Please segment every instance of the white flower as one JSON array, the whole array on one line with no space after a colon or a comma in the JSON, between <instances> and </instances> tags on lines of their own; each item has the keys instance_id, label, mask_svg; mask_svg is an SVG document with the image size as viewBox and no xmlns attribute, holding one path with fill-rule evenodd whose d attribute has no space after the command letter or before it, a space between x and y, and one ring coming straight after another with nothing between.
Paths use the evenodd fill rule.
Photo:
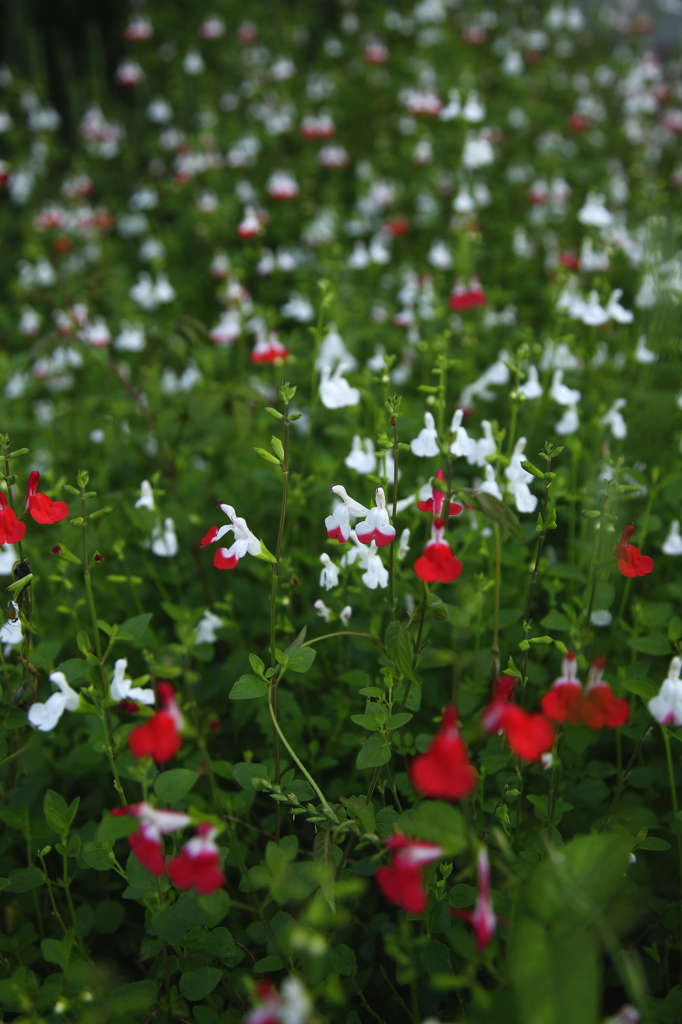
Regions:
<instances>
[{"instance_id":1,"label":"white flower","mask_svg":"<svg viewBox=\"0 0 682 1024\"><path fill-rule=\"evenodd\" d=\"M8 647L21 645L23 638L23 633L17 603L11 602L10 606L13 613L13 617L3 622L0 628L0 642ZM14 561L14 557L9 572L11 572Z\"/></svg>"},{"instance_id":2,"label":"white flower","mask_svg":"<svg viewBox=\"0 0 682 1024\"><path fill-rule=\"evenodd\" d=\"M606 627L610 625L612 621L612 613L606 609L597 609L592 612L590 619L590 623L598 627Z\"/></svg>"},{"instance_id":3,"label":"white flower","mask_svg":"<svg viewBox=\"0 0 682 1024\"><path fill-rule=\"evenodd\" d=\"M174 523L173 518L166 518L163 522L163 527L160 520L155 526L152 532L151 543L151 549L154 554L161 557L173 557L178 554L179 546Z\"/></svg>"},{"instance_id":4,"label":"white flower","mask_svg":"<svg viewBox=\"0 0 682 1024\"><path fill-rule=\"evenodd\" d=\"M341 622L345 625L347 625L352 615L352 607L346 604L339 614L339 618Z\"/></svg>"},{"instance_id":5,"label":"white flower","mask_svg":"<svg viewBox=\"0 0 682 1024\"><path fill-rule=\"evenodd\" d=\"M634 355L635 359L639 364L644 365L655 363L659 357L657 353L647 347L647 335L643 334L638 339Z\"/></svg>"},{"instance_id":6,"label":"white flower","mask_svg":"<svg viewBox=\"0 0 682 1024\"><path fill-rule=\"evenodd\" d=\"M316 611L317 615L324 619L325 622L329 622L332 614L332 610L326 606L322 600L318 599L313 605L314 610Z\"/></svg>"},{"instance_id":7,"label":"white flower","mask_svg":"<svg viewBox=\"0 0 682 1024\"><path fill-rule=\"evenodd\" d=\"M532 400L541 397L543 393L543 388L539 381L539 376L537 368L533 365L529 365L527 372L527 378L517 389L520 394L524 395L527 400Z\"/></svg>"},{"instance_id":8,"label":"white flower","mask_svg":"<svg viewBox=\"0 0 682 1024\"><path fill-rule=\"evenodd\" d=\"M332 374L328 365L322 368L319 389L320 398L325 408L334 409L358 405L361 397L359 389L351 386L342 374L347 369L346 364L340 363Z\"/></svg>"},{"instance_id":9,"label":"white flower","mask_svg":"<svg viewBox=\"0 0 682 1024\"><path fill-rule=\"evenodd\" d=\"M607 412L602 418L602 425L610 427L613 437L619 440L624 439L627 435L627 425L620 411L626 404L627 399L621 398L615 401Z\"/></svg>"},{"instance_id":10,"label":"white flower","mask_svg":"<svg viewBox=\"0 0 682 1024\"><path fill-rule=\"evenodd\" d=\"M244 518L237 516L234 507L228 504L220 504L220 508L231 522L218 528L213 527L202 540L202 547L209 543L215 543L229 533L233 534L233 544L228 548L221 547L215 556L214 561L220 556L220 561L234 560L234 565L248 553L253 556L261 554L261 541L250 531ZM233 566L218 566L224 568Z\"/></svg>"},{"instance_id":11,"label":"white flower","mask_svg":"<svg viewBox=\"0 0 682 1024\"><path fill-rule=\"evenodd\" d=\"M579 318L585 325L592 326L602 326L608 322L609 316L607 310L602 307L600 303L598 294L596 290L592 290L589 294L588 299Z\"/></svg>"},{"instance_id":12,"label":"white flower","mask_svg":"<svg viewBox=\"0 0 682 1024\"><path fill-rule=\"evenodd\" d=\"M633 322L634 318L632 311L626 310L620 303L620 299L623 293L621 289L615 289L610 296L605 309L607 316L618 323L623 324L628 324Z\"/></svg>"},{"instance_id":13,"label":"white flower","mask_svg":"<svg viewBox=\"0 0 682 1024\"><path fill-rule=\"evenodd\" d=\"M476 441L468 436L466 429L462 425L463 411L460 407L454 413L450 428L451 432L456 435L450 447L450 452L458 457L468 457L475 453L477 445Z\"/></svg>"},{"instance_id":14,"label":"white flower","mask_svg":"<svg viewBox=\"0 0 682 1024\"><path fill-rule=\"evenodd\" d=\"M572 389L563 383L563 369L556 369L553 375L550 394L553 400L561 405L569 407L574 405L581 400L581 392L576 389Z\"/></svg>"},{"instance_id":15,"label":"white flower","mask_svg":"<svg viewBox=\"0 0 682 1024\"><path fill-rule=\"evenodd\" d=\"M493 436L491 423L487 420L483 420L481 424L484 436L476 442L476 448L467 458L467 462L471 465L482 467L487 466L487 458L496 452L496 445Z\"/></svg>"},{"instance_id":16,"label":"white flower","mask_svg":"<svg viewBox=\"0 0 682 1024\"><path fill-rule=\"evenodd\" d=\"M672 520L669 532L662 546L662 550L666 555L675 556L682 555L682 538L680 535L680 525L679 520Z\"/></svg>"},{"instance_id":17,"label":"white flower","mask_svg":"<svg viewBox=\"0 0 682 1024\"><path fill-rule=\"evenodd\" d=\"M682 682L679 677L682 670L682 660L675 655L670 662L668 674L662 685L658 695L651 699L648 703L648 707L651 714L660 724L667 724L682 725Z\"/></svg>"},{"instance_id":18,"label":"white flower","mask_svg":"<svg viewBox=\"0 0 682 1024\"><path fill-rule=\"evenodd\" d=\"M194 644L197 645L203 643L214 644L217 639L216 631L223 625L223 619L207 609L204 613L195 630L194 639Z\"/></svg>"},{"instance_id":19,"label":"white flower","mask_svg":"<svg viewBox=\"0 0 682 1024\"><path fill-rule=\"evenodd\" d=\"M358 364L356 359L347 349L339 332L334 324L330 324L327 332L320 345L315 364L317 370L321 371L326 367L332 370L340 363L344 363L344 372L351 372L357 369Z\"/></svg>"},{"instance_id":20,"label":"white flower","mask_svg":"<svg viewBox=\"0 0 682 1024\"><path fill-rule=\"evenodd\" d=\"M110 698L117 703L126 700L136 701L145 705L153 705L155 700L154 690L133 687L132 680L125 677L127 666L127 659L122 658L116 661L114 665L114 675L110 685Z\"/></svg>"},{"instance_id":21,"label":"white flower","mask_svg":"<svg viewBox=\"0 0 682 1024\"><path fill-rule=\"evenodd\" d=\"M5 544L0 547L0 575L3 576L11 575L13 567L17 557L13 545Z\"/></svg>"},{"instance_id":22,"label":"white flower","mask_svg":"<svg viewBox=\"0 0 682 1024\"><path fill-rule=\"evenodd\" d=\"M320 561L323 566L319 579L320 586L326 590L330 590L337 586L339 582L339 572L338 568L332 561L328 554L324 553L320 555Z\"/></svg>"},{"instance_id":23,"label":"white flower","mask_svg":"<svg viewBox=\"0 0 682 1024\"><path fill-rule=\"evenodd\" d=\"M384 566L378 553L373 539L369 548L369 553L367 558L366 569L361 578L363 583L370 589L374 590L378 587L383 589L388 586L389 576L388 571Z\"/></svg>"},{"instance_id":24,"label":"white flower","mask_svg":"<svg viewBox=\"0 0 682 1024\"><path fill-rule=\"evenodd\" d=\"M495 478L495 470L493 466L488 463L485 467L485 479L481 484L479 488L480 491L491 495L501 501L503 497Z\"/></svg>"},{"instance_id":25,"label":"white flower","mask_svg":"<svg viewBox=\"0 0 682 1024\"><path fill-rule=\"evenodd\" d=\"M71 688L63 672L52 672L49 679L57 687L59 692L52 694L44 704L39 702L30 706L28 713L28 720L38 731L47 732L53 730L65 710L75 711L79 704L79 694Z\"/></svg>"},{"instance_id":26,"label":"white flower","mask_svg":"<svg viewBox=\"0 0 682 1024\"><path fill-rule=\"evenodd\" d=\"M579 420L577 406L574 404L567 409L559 422L555 425L555 429L558 434L564 436L576 433L579 427Z\"/></svg>"},{"instance_id":27,"label":"white flower","mask_svg":"<svg viewBox=\"0 0 682 1024\"><path fill-rule=\"evenodd\" d=\"M514 498L518 512L532 513L536 510L538 498L531 493L528 484L534 478L522 466L523 454L527 438L521 437L516 443L509 466L505 467L505 475L508 481L507 490Z\"/></svg>"},{"instance_id":28,"label":"white flower","mask_svg":"<svg viewBox=\"0 0 682 1024\"><path fill-rule=\"evenodd\" d=\"M397 555L399 561L403 560L406 556L410 549L409 544L410 532L410 528L404 528L400 537Z\"/></svg>"},{"instance_id":29,"label":"white flower","mask_svg":"<svg viewBox=\"0 0 682 1024\"><path fill-rule=\"evenodd\" d=\"M377 461L374 448L374 444L370 438L361 439L360 435L354 435L352 442L352 446L351 451L344 461L346 466L353 469L360 474L364 475L374 473L376 469Z\"/></svg>"},{"instance_id":30,"label":"white flower","mask_svg":"<svg viewBox=\"0 0 682 1024\"><path fill-rule=\"evenodd\" d=\"M131 324L122 322L120 331L114 341L113 345L116 350L121 351L138 352L143 350L146 346L146 340L143 327L139 324Z\"/></svg>"},{"instance_id":31,"label":"white flower","mask_svg":"<svg viewBox=\"0 0 682 1024\"><path fill-rule=\"evenodd\" d=\"M417 437L411 443L411 453L419 457L434 457L438 455L440 450L437 443L437 432L433 415L427 411L424 415L424 426Z\"/></svg>"},{"instance_id":32,"label":"white flower","mask_svg":"<svg viewBox=\"0 0 682 1024\"><path fill-rule=\"evenodd\" d=\"M140 496L135 503L135 508L143 507L148 509L153 512L155 508L153 490L149 481L147 480L143 480L140 486Z\"/></svg>"},{"instance_id":33,"label":"white flower","mask_svg":"<svg viewBox=\"0 0 682 1024\"><path fill-rule=\"evenodd\" d=\"M605 195L589 192L584 204L578 213L578 219L583 225L605 228L610 226L613 221L613 216L605 207Z\"/></svg>"}]
</instances>

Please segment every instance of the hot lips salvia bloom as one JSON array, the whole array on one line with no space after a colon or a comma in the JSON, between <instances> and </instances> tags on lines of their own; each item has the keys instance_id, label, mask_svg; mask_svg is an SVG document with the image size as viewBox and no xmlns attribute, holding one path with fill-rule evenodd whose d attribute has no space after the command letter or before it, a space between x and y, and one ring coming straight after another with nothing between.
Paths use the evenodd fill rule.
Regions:
<instances>
[{"instance_id":1,"label":"hot lips salvia bloom","mask_svg":"<svg viewBox=\"0 0 682 1024\"><path fill-rule=\"evenodd\" d=\"M411 840L400 834L396 834L387 840L387 847L392 853L391 865L380 868L375 877L380 890L389 901L399 906L408 913L417 914L422 913L426 908L426 897L421 874L422 867L438 860L443 856L443 850L440 846L425 842Z\"/></svg>"},{"instance_id":2,"label":"hot lips salvia bloom","mask_svg":"<svg viewBox=\"0 0 682 1024\"><path fill-rule=\"evenodd\" d=\"M541 714L527 712L518 705L511 703L515 682L513 677L503 675L498 680L492 701L483 712L482 723L485 731L489 733L502 732L510 748L522 760L529 762L539 761L544 753L551 751L554 741L554 729L550 722Z\"/></svg>"},{"instance_id":3,"label":"hot lips salvia bloom","mask_svg":"<svg viewBox=\"0 0 682 1024\"><path fill-rule=\"evenodd\" d=\"M168 682L159 682L157 692L163 706L149 721L133 729L129 736L129 747L134 756L139 758L149 756L157 763L163 763L172 759L183 744L181 734L184 727L184 718L177 702L173 686Z\"/></svg>"},{"instance_id":4,"label":"hot lips salvia bloom","mask_svg":"<svg viewBox=\"0 0 682 1024\"><path fill-rule=\"evenodd\" d=\"M427 752L414 758L409 767L409 778L415 790L428 797L459 801L475 788L476 782L475 772L469 760L467 751L456 724L456 710L452 705L445 709L439 733L433 740Z\"/></svg>"},{"instance_id":5,"label":"hot lips salvia bloom","mask_svg":"<svg viewBox=\"0 0 682 1024\"><path fill-rule=\"evenodd\" d=\"M202 548L219 540L225 535L231 532L234 539L232 544L229 548L221 547L215 553L213 562L215 567L219 569L233 569L247 553L257 557L261 552L261 542L249 529L245 520L237 516L234 508L227 504L221 504L220 507L231 522L220 527L212 526L199 544Z\"/></svg>"},{"instance_id":6,"label":"hot lips salvia bloom","mask_svg":"<svg viewBox=\"0 0 682 1024\"><path fill-rule=\"evenodd\" d=\"M17 543L21 541L25 535L26 529L25 523L19 521L14 511L8 507L4 494L0 491L0 545Z\"/></svg>"},{"instance_id":7,"label":"hot lips salvia bloom","mask_svg":"<svg viewBox=\"0 0 682 1024\"><path fill-rule=\"evenodd\" d=\"M202 823L197 828L197 834L184 845L179 855L168 863L167 870L170 879L177 888L184 890L193 888L202 895L209 895L224 885L225 877L220 868L219 848L215 842L216 828L207 823Z\"/></svg>"},{"instance_id":8,"label":"hot lips salvia bloom","mask_svg":"<svg viewBox=\"0 0 682 1024\"><path fill-rule=\"evenodd\" d=\"M350 497L342 485L335 485L330 490L342 500L325 520L325 525L329 539L335 539L344 544L350 537L351 531L350 518L362 518L355 528L356 537L362 544L370 545L373 540L377 547L388 546L394 539L397 531L390 523L384 492L380 486L376 491L376 506L370 509Z\"/></svg>"},{"instance_id":9,"label":"hot lips salvia bloom","mask_svg":"<svg viewBox=\"0 0 682 1024\"><path fill-rule=\"evenodd\" d=\"M608 728L618 728L627 722L629 715L629 702L615 696L610 686L602 678L605 665L604 659L600 658L595 659L591 667L587 687L584 693L580 681L577 677L577 662L573 652L568 652L562 662L562 675L556 680L551 690L542 697L542 707L546 716L557 722L581 723L595 729Z\"/></svg>"},{"instance_id":10,"label":"hot lips salvia bloom","mask_svg":"<svg viewBox=\"0 0 682 1024\"><path fill-rule=\"evenodd\" d=\"M624 529L619 543L614 552L619 570L623 576L630 578L646 575L653 571L654 563L652 558L641 554L637 547L629 543L630 539L635 531L634 525L628 525Z\"/></svg>"},{"instance_id":11,"label":"hot lips salvia bloom","mask_svg":"<svg viewBox=\"0 0 682 1024\"><path fill-rule=\"evenodd\" d=\"M445 523L443 517L444 513L445 493L436 486L432 487L432 498L418 502L418 508L422 511L429 512L434 516L431 529L431 538L427 543L423 553L414 563L414 571L418 578L427 583L439 582L446 583L456 580L462 572L463 566L460 560L455 557L449 544L445 539ZM449 501L447 517L458 516L464 511L461 503ZM441 469L436 472L436 480L441 481L445 480Z\"/></svg>"},{"instance_id":12,"label":"hot lips salvia bloom","mask_svg":"<svg viewBox=\"0 0 682 1024\"><path fill-rule=\"evenodd\" d=\"M54 501L45 494L37 491L40 475L39 471L32 471L29 475L25 505L25 509L37 523L44 525L57 523L66 518L69 512L67 503L63 501Z\"/></svg>"},{"instance_id":13,"label":"hot lips salvia bloom","mask_svg":"<svg viewBox=\"0 0 682 1024\"><path fill-rule=\"evenodd\" d=\"M165 863L162 836L181 830L190 824L191 818L188 814L154 808L145 801L137 804L112 810L112 815L121 816L127 813L140 822L138 831L128 836L128 840L140 863L158 878L165 873Z\"/></svg>"},{"instance_id":14,"label":"hot lips salvia bloom","mask_svg":"<svg viewBox=\"0 0 682 1024\"><path fill-rule=\"evenodd\" d=\"M490 894L490 867L488 855L484 846L479 849L477 864L478 870L478 887L476 903L473 912L459 909L454 909L452 913L470 922L473 927L477 947L481 952L489 945L495 933L498 919L494 911Z\"/></svg>"}]
</instances>

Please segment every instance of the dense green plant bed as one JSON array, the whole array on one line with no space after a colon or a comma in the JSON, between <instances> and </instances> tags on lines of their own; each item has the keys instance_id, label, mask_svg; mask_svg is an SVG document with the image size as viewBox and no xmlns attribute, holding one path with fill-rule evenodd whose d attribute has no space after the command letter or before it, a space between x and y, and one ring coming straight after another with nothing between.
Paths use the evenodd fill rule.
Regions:
<instances>
[{"instance_id":1,"label":"dense green plant bed","mask_svg":"<svg viewBox=\"0 0 682 1024\"><path fill-rule=\"evenodd\" d=\"M93 75L76 142L67 143L42 88L0 68L0 217L5 296L0 312L0 565L5 591L1 644L0 1001L9 1020L127 1024L177 1020L196 1024L435 1021L523 1024L667 1023L682 1019L682 820L678 806L682 704L680 233L682 94L678 62L648 54L650 22L627 5L610 3L590 22L576 7L422 1L415 6L167 5L136 8L125 31L127 57L110 83Z\"/></svg>"}]
</instances>

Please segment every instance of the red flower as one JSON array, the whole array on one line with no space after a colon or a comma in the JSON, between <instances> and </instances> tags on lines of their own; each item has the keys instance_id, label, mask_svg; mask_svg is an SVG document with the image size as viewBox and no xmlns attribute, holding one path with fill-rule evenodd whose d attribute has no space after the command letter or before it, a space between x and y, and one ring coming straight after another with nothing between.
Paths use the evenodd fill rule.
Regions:
<instances>
[{"instance_id":1,"label":"red flower","mask_svg":"<svg viewBox=\"0 0 682 1024\"><path fill-rule=\"evenodd\" d=\"M475 772L469 760L467 750L456 726L456 711L452 705L445 709L439 733L433 740L428 751L414 758L409 767L409 778L415 790L428 797L458 800L466 796L475 788L476 782Z\"/></svg>"},{"instance_id":2,"label":"red flower","mask_svg":"<svg viewBox=\"0 0 682 1024\"><path fill-rule=\"evenodd\" d=\"M432 489L432 497L425 501L418 501L417 506L420 511L430 513L442 519L442 512L446 494L442 491L434 487ZM463 505L458 502L450 502L449 509L449 516L459 516L463 511ZM444 475L442 469L438 468L434 478L444 482Z\"/></svg>"},{"instance_id":3,"label":"red flower","mask_svg":"<svg viewBox=\"0 0 682 1024\"><path fill-rule=\"evenodd\" d=\"M487 850L482 846L478 855L478 891L474 912L454 908L453 914L470 922L473 926L476 943L478 950L482 951L490 944L495 933L498 919L494 911L490 897L490 868Z\"/></svg>"},{"instance_id":4,"label":"red flower","mask_svg":"<svg viewBox=\"0 0 682 1024\"><path fill-rule=\"evenodd\" d=\"M637 548L628 542L635 531L634 525L627 525L624 530L619 543L613 552L618 560L618 568L622 575L631 578L646 575L652 572L654 565L653 559L649 556L642 555Z\"/></svg>"},{"instance_id":5,"label":"red flower","mask_svg":"<svg viewBox=\"0 0 682 1024\"><path fill-rule=\"evenodd\" d=\"M432 539L426 543L423 555L418 558L414 565L414 570L418 578L429 583L437 582L448 583L457 579L461 574L463 567L461 561L454 556L448 542L444 540L444 527L436 525L443 521L436 519L432 527Z\"/></svg>"},{"instance_id":6,"label":"red flower","mask_svg":"<svg viewBox=\"0 0 682 1024\"><path fill-rule=\"evenodd\" d=\"M163 710L157 712L148 722L135 728L130 734L128 740L130 749L135 757L151 756L156 763L163 763L172 759L181 747L182 743L181 732L184 726L184 719L177 703L172 685L167 682L161 682L156 688L163 705Z\"/></svg>"},{"instance_id":7,"label":"red flower","mask_svg":"<svg viewBox=\"0 0 682 1024\"><path fill-rule=\"evenodd\" d=\"M380 868L375 877L376 881L384 896L391 902L399 906L408 913L417 914L423 913L426 908L426 898L421 875L421 866L439 860L443 852L441 847L430 843L410 840L398 834L391 837L387 842L387 846L393 854L391 866Z\"/></svg>"},{"instance_id":8,"label":"red flower","mask_svg":"<svg viewBox=\"0 0 682 1024\"><path fill-rule=\"evenodd\" d=\"M216 829L207 823L202 823L197 828L197 835L186 843L178 856L168 863L167 870L170 879L177 888L185 890L193 888L203 895L208 895L221 888L225 882L225 877L220 868L219 849L215 843Z\"/></svg>"},{"instance_id":9,"label":"red flower","mask_svg":"<svg viewBox=\"0 0 682 1024\"><path fill-rule=\"evenodd\" d=\"M119 816L127 813L140 820L139 831L128 836L129 843L141 864L157 877L163 876L165 869L162 835L171 833L186 827L190 822L190 816L184 813L157 809L144 802L111 811L112 815Z\"/></svg>"},{"instance_id":10,"label":"red flower","mask_svg":"<svg viewBox=\"0 0 682 1024\"><path fill-rule=\"evenodd\" d=\"M554 742L554 729L543 715L529 713L519 706L511 702L515 681L512 677L503 675L497 682L495 694L492 701L484 711L482 721L484 729L489 733L502 731L508 744L514 753L522 760L532 762L540 760L542 754L551 750Z\"/></svg>"},{"instance_id":11,"label":"red flower","mask_svg":"<svg viewBox=\"0 0 682 1024\"><path fill-rule=\"evenodd\" d=\"M67 503L63 501L54 501L43 493L36 493L40 476L39 471L32 471L29 476L27 488L27 495L25 505L25 509L37 523L45 525L60 522L68 516L69 512Z\"/></svg>"},{"instance_id":12,"label":"red flower","mask_svg":"<svg viewBox=\"0 0 682 1024\"><path fill-rule=\"evenodd\" d=\"M569 650L562 663L562 676L556 679L551 690L542 696L541 705L546 716L554 721L561 723L567 721L574 724L581 722L581 709L583 697L582 685L577 676L577 663L574 653Z\"/></svg>"},{"instance_id":13,"label":"red flower","mask_svg":"<svg viewBox=\"0 0 682 1024\"><path fill-rule=\"evenodd\" d=\"M477 278L472 278L468 287L460 281L456 283L451 293L449 300L449 304L452 309L456 311L463 311L478 306L486 305L487 298L483 288Z\"/></svg>"},{"instance_id":14,"label":"red flower","mask_svg":"<svg viewBox=\"0 0 682 1024\"><path fill-rule=\"evenodd\" d=\"M597 658L592 664L586 693L583 699L581 711L582 721L591 728L600 729L604 727L611 728L618 728L628 721L630 710L628 702L615 696L610 686L601 680L606 663L603 658Z\"/></svg>"},{"instance_id":15,"label":"red flower","mask_svg":"<svg viewBox=\"0 0 682 1024\"><path fill-rule=\"evenodd\" d=\"M18 520L14 511L8 507L4 494L0 491L0 545L17 543L23 539L26 531L26 524Z\"/></svg>"}]
</instances>

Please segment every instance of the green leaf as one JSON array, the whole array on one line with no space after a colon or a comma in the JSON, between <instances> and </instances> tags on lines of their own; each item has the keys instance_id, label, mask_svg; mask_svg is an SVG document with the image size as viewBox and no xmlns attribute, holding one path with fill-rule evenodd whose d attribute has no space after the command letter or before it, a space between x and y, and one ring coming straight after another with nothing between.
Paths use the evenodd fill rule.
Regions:
<instances>
[{"instance_id":1,"label":"green leaf","mask_svg":"<svg viewBox=\"0 0 682 1024\"><path fill-rule=\"evenodd\" d=\"M176 905L169 907L165 907L155 912L151 917L151 929L158 937L167 942L176 945L181 943L185 929L185 922L181 916L177 914Z\"/></svg>"},{"instance_id":2,"label":"green leaf","mask_svg":"<svg viewBox=\"0 0 682 1024\"><path fill-rule=\"evenodd\" d=\"M235 683L230 691L229 698L233 700L238 700L258 698L266 696L268 691L268 683L264 680L249 674L240 677Z\"/></svg>"},{"instance_id":3,"label":"green leaf","mask_svg":"<svg viewBox=\"0 0 682 1024\"><path fill-rule=\"evenodd\" d=\"M243 789L252 790L252 779L263 778L267 779L269 775L267 768L262 764L242 762L234 765L232 769L232 777Z\"/></svg>"},{"instance_id":4,"label":"green leaf","mask_svg":"<svg viewBox=\"0 0 682 1024\"><path fill-rule=\"evenodd\" d=\"M541 626L548 630L568 632L571 628L570 620L563 614L556 610L551 610L541 621Z\"/></svg>"},{"instance_id":5,"label":"green leaf","mask_svg":"<svg viewBox=\"0 0 682 1024\"><path fill-rule=\"evenodd\" d=\"M629 647L638 652L655 656L660 656L672 654L670 643L667 637L661 634L653 634L648 636L632 637L628 638L627 643Z\"/></svg>"},{"instance_id":6,"label":"green leaf","mask_svg":"<svg viewBox=\"0 0 682 1024\"><path fill-rule=\"evenodd\" d=\"M351 809L352 813L356 816L365 832L369 834L374 834L376 829L374 811L371 803L366 803L364 797L353 796L349 798L341 798L341 802Z\"/></svg>"},{"instance_id":7,"label":"green leaf","mask_svg":"<svg viewBox=\"0 0 682 1024\"><path fill-rule=\"evenodd\" d=\"M273 955L269 955L256 962L251 969L254 973L267 973L282 970L283 967L281 959L277 956Z\"/></svg>"},{"instance_id":8,"label":"green leaf","mask_svg":"<svg viewBox=\"0 0 682 1024\"><path fill-rule=\"evenodd\" d=\"M462 883L458 883L452 887L448 894L448 901L450 905L455 908L467 908L474 905L476 900L477 892L476 888L470 885Z\"/></svg>"},{"instance_id":9,"label":"green leaf","mask_svg":"<svg viewBox=\"0 0 682 1024\"><path fill-rule=\"evenodd\" d=\"M41 941L41 952L43 957L47 962L56 964L64 970L68 967L71 951L73 945L75 934L74 929L70 929L61 941L49 938L45 939Z\"/></svg>"},{"instance_id":10,"label":"green leaf","mask_svg":"<svg viewBox=\"0 0 682 1024\"><path fill-rule=\"evenodd\" d=\"M90 868L100 871L109 871L114 865L114 857L112 851L110 842L90 842L85 844L82 853L83 858ZM130 819L136 826L137 822L133 819Z\"/></svg>"},{"instance_id":11,"label":"green leaf","mask_svg":"<svg viewBox=\"0 0 682 1024\"><path fill-rule=\"evenodd\" d=\"M125 620L120 626L120 632L124 632L132 637L135 642L141 638L148 626L152 618L152 613L144 613Z\"/></svg>"},{"instance_id":12,"label":"green leaf","mask_svg":"<svg viewBox=\"0 0 682 1024\"><path fill-rule=\"evenodd\" d=\"M362 728L372 732L376 732L380 729L377 720L373 715L366 714L351 715L351 721Z\"/></svg>"},{"instance_id":13,"label":"green leaf","mask_svg":"<svg viewBox=\"0 0 682 1024\"><path fill-rule=\"evenodd\" d=\"M313 861L319 868L320 887L330 910L335 914L335 878L332 851L333 845L331 839L330 830L318 830L313 843Z\"/></svg>"},{"instance_id":14,"label":"green leaf","mask_svg":"<svg viewBox=\"0 0 682 1024\"><path fill-rule=\"evenodd\" d=\"M662 852L671 849L671 844L664 840L654 837L648 837L638 844L638 849Z\"/></svg>"},{"instance_id":15,"label":"green leaf","mask_svg":"<svg viewBox=\"0 0 682 1024\"><path fill-rule=\"evenodd\" d=\"M405 712L392 714L387 723L387 729L391 731L395 731L401 728L409 722L413 717L412 713Z\"/></svg>"},{"instance_id":16,"label":"green leaf","mask_svg":"<svg viewBox=\"0 0 682 1024\"><path fill-rule=\"evenodd\" d=\"M256 454L267 463L275 465L279 467L280 465L280 460L262 448L258 448L254 447L253 449Z\"/></svg>"},{"instance_id":17,"label":"green leaf","mask_svg":"<svg viewBox=\"0 0 682 1024\"><path fill-rule=\"evenodd\" d=\"M387 653L393 662L399 674L413 680L412 661L413 654L412 647L408 631L404 624L398 621L392 621L387 628L384 641Z\"/></svg>"},{"instance_id":18,"label":"green leaf","mask_svg":"<svg viewBox=\"0 0 682 1024\"><path fill-rule=\"evenodd\" d=\"M639 696L646 702L656 695L657 690L653 683L647 680L631 679L627 679L623 681L623 685L626 690Z\"/></svg>"},{"instance_id":19,"label":"green leaf","mask_svg":"<svg viewBox=\"0 0 682 1024\"><path fill-rule=\"evenodd\" d=\"M330 967L341 975L349 977L357 974L358 969L355 954L349 946L343 944L339 944L332 947L330 954Z\"/></svg>"},{"instance_id":20,"label":"green leaf","mask_svg":"<svg viewBox=\"0 0 682 1024\"><path fill-rule=\"evenodd\" d=\"M289 649L285 652L289 658L287 670L303 673L308 672L314 661L317 653L315 649L311 647L296 647Z\"/></svg>"},{"instance_id":21,"label":"green leaf","mask_svg":"<svg viewBox=\"0 0 682 1024\"><path fill-rule=\"evenodd\" d=\"M168 803L175 803L184 798L194 786L199 777L199 773L183 768L177 768L164 771L158 775L154 785L154 790L159 799Z\"/></svg>"},{"instance_id":22,"label":"green leaf","mask_svg":"<svg viewBox=\"0 0 682 1024\"><path fill-rule=\"evenodd\" d=\"M459 853L467 844L464 820L460 810L442 801L424 801L417 808L410 820L405 823L405 827L413 837L441 845L449 856Z\"/></svg>"},{"instance_id":23,"label":"green leaf","mask_svg":"<svg viewBox=\"0 0 682 1024\"><path fill-rule=\"evenodd\" d=\"M49 827L60 836L64 836L68 833L78 808L80 797L75 798L71 805L67 805L63 798L53 790L48 790L45 796L43 808L46 821Z\"/></svg>"},{"instance_id":24,"label":"green leaf","mask_svg":"<svg viewBox=\"0 0 682 1024\"><path fill-rule=\"evenodd\" d=\"M249 661L252 669L254 673L259 676L263 675L265 668L264 662L255 654L251 653L249 656Z\"/></svg>"},{"instance_id":25,"label":"green leaf","mask_svg":"<svg viewBox=\"0 0 682 1024\"><path fill-rule=\"evenodd\" d=\"M464 496L466 503L475 508L496 524L502 528L504 532L509 532L520 540L525 541L525 536L519 520L511 509L492 495L485 492L459 488L455 494Z\"/></svg>"},{"instance_id":26,"label":"green leaf","mask_svg":"<svg viewBox=\"0 0 682 1024\"><path fill-rule=\"evenodd\" d=\"M30 866L25 868L15 870L10 872L8 890L13 893L21 893L29 891L45 884L45 879L42 871L36 866Z\"/></svg>"},{"instance_id":27,"label":"green leaf","mask_svg":"<svg viewBox=\"0 0 682 1024\"><path fill-rule=\"evenodd\" d=\"M356 762L356 766L359 770L381 766L389 762L392 754L390 748L386 743L384 737L377 733L372 735L366 740L357 757Z\"/></svg>"},{"instance_id":28,"label":"green leaf","mask_svg":"<svg viewBox=\"0 0 682 1024\"><path fill-rule=\"evenodd\" d=\"M575 932L552 934L539 922L526 918L520 921L514 932L510 964L510 973L518 1008L518 1018L525 1024L597 1024L599 1017L600 976L597 952L589 933Z\"/></svg>"}]
</instances>

